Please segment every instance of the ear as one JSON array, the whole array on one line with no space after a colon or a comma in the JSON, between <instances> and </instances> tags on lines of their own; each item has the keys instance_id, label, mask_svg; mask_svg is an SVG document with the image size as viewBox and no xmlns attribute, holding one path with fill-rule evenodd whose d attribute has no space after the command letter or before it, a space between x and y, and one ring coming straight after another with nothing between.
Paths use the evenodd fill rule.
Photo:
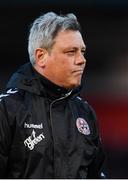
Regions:
<instances>
[{"instance_id":1,"label":"ear","mask_svg":"<svg viewBox=\"0 0 128 180\"><path fill-rule=\"evenodd\" d=\"M47 54L48 53L46 49L41 48L37 48L35 51L35 55L36 63L39 65L37 66L44 67L45 66L45 62Z\"/></svg>"}]
</instances>

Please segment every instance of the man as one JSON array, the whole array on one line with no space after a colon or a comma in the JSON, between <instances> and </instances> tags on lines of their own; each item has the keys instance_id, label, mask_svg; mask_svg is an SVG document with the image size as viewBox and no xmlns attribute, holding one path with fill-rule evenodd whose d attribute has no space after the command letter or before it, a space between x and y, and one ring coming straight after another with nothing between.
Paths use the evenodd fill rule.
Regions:
<instances>
[{"instance_id":1,"label":"man","mask_svg":"<svg viewBox=\"0 0 128 180\"><path fill-rule=\"evenodd\" d=\"M73 14L68 14L64 16L49 12L36 19L32 25L29 36L28 45L28 50L30 59L30 63L23 65L11 78L7 85L6 91L0 95L0 177L3 178L79 178L102 178L102 166L104 159L104 155L100 143L98 129L96 123L96 117L91 107L78 96L80 88L82 75L86 64L86 60L84 56L86 47L82 37L79 24L75 15Z\"/></svg>"}]
</instances>

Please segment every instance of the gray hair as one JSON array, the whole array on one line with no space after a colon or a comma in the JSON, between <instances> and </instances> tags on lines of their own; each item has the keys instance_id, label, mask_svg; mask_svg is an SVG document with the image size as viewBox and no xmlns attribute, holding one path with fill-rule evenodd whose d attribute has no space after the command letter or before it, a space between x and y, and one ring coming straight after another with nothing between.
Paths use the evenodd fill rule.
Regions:
<instances>
[{"instance_id":1,"label":"gray hair","mask_svg":"<svg viewBox=\"0 0 128 180\"><path fill-rule=\"evenodd\" d=\"M35 49L38 48L44 48L48 50L50 50L52 47L54 43L54 40L57 35L58 32L62 30L66 30L81 31L80 25L75 15L71 13L64 15L58 15L53 12L49 12L43 15L42 15L34 21L31 27L29 36L28 41L28 50L30 61L34 66L35 62L35 55L34 57Z\"/></svg>"}]
</instances>

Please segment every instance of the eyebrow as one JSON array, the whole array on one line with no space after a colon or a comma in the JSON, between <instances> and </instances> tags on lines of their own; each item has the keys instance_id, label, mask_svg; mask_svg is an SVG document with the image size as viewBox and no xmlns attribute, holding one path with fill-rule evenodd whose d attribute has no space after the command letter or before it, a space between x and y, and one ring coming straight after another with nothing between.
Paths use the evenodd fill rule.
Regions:
<instances>
[{"instance_id":1,"label":"eyebrow","mask_svg":"<svg viewBox=\"0 0 128 180\"><path fill-rule=\"evenodd\" d=\"M63 49L65 50L73 49L77 50L80 48L78 47L75 46L71 47L67 47ZM81 47L82 50L86 50L86 46L82 46L84 47Z\"/></svg>"}]
</instances>

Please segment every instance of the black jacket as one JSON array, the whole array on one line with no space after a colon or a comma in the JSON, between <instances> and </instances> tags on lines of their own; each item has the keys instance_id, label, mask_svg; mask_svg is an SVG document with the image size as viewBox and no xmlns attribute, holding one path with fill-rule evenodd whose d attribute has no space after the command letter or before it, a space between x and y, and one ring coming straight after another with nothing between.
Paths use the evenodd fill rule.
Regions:
<instances>
[{"instance_id":1,"label":"black jacket","mask_svg":"<svg viewBox=\"0 0 128 180\"><path fill-rule=\"evenodd\" d=\"M8 84L5 92L0 95L0 178L73 178L102 178L102 166L104 159L104 155L100 143L95 114L94 112L87 102L84 102L78 95L77 89L69 92L55 85L34 71L31 65L28 63L19 69L12 77Z\"/></svg>"}]
</instances>

